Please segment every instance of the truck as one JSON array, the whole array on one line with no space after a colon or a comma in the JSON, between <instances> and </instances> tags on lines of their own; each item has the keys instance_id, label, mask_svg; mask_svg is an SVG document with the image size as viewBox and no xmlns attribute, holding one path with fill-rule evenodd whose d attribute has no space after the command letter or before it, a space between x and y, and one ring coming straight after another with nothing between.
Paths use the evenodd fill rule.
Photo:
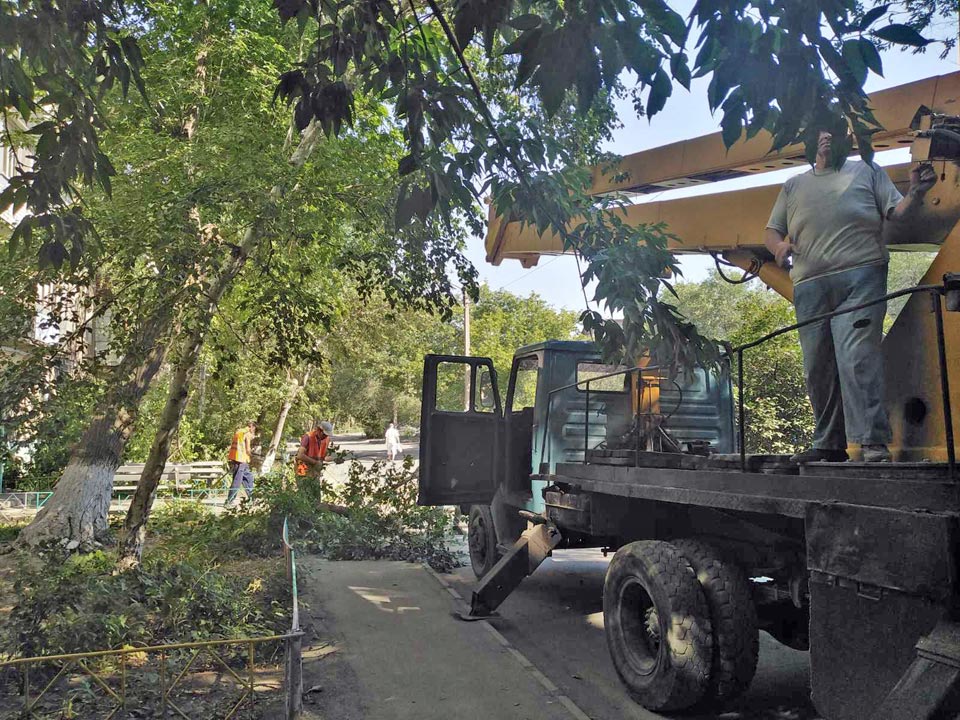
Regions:
<instances>
[{"instance_id":1,"label":"truck","mask_svg":"<svg viewBox=\"0 0 960 720\"><path fill-rule=\"evenodd\" d=\"M592 343L551 340L517 349L503 387L490 358L430 354L424 360L419 481L421 505L452 505L468 516L469 558L478 581L468 617L487 617L558 547L595 547L613 553L603 587L604 632L614 667L631 697L653 711L681 711L695 707L719 707L747 689L756 670L760 628L791 647L809 650L812 701L827 720L945 718L960 715L960 501L951 412L960 399L955 371L960 355L960 235L953 231L960 213L959 136L939 114L960 100L960 72L878 93L871 101L886 131L875 136L878 147L909 145L914 160L937 161L942 174L917 240L897 249L939 249L922 284L890 295L910 298L882 344L889 384L886 399L894 431L894 463L791 463L786 456L747 454L742 394L743 356L769 337L733 349L719 368L696 368L677 378L641 361L631 367L607 365ZM790 299L790 280L758 241L742 241L759 235L777 187L730 192L723 205L734 207L718 223L716 195L631 206L628 221L676 218L677 252L714 252ZM643 192L802 162L802 148L787 148L777 156L749 147L718 153L720 137L708 135L667 152L660 148L623 159L627 172L596 169L595 192ZM487 243L489 261L513 257L530 266L544 253L561 252L556 239L493 217ZM889 169L894 182L905 182L909 165ZM460 394L447 390L459 381Z\"/></svg>"}]
</instances>

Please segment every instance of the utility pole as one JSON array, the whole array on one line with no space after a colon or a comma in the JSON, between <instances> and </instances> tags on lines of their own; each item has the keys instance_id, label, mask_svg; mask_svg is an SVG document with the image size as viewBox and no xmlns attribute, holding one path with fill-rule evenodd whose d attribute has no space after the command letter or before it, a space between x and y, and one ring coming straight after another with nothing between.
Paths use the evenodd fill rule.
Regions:
<instances>
[{"instance_id":1,"label":"utility pole","mask_svg":"<svg viewBox=\"0 0 960 720\"><path fill-rule=\"evenodd\" d=\"M462 292L463 294L463 311L464 333L464 355L470 356L470 308L469 299L465 287ZM471 365L465 365L464 394L464 407L465 411L471 411L471 395L470 391L471 373Z\"/></svg>"}]
</instances>

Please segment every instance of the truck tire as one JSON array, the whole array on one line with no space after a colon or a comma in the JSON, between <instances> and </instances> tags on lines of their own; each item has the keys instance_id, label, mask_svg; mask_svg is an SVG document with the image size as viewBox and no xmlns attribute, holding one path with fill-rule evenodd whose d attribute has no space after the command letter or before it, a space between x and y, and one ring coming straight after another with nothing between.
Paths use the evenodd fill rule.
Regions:
<instances>
[{"instance_id":1,"label":"truck tire","mask_svg":"<svg viewBox=\"0 0 960 720\"><path fill-rule=\"evenodd\" d=\"M713 633L713 651L710 686L704 700L713 704L734 699L748 688L756 672L759 650L758 617L749 582L745 574L737 564L726 559L722 552L704 542L692 539L674 541L675 546L690 564L697 577L708 605Z\"/></svg>"},{"instance_id":2,"label":"truck tire","mask_svg":"<svg viewBox=\"0 0 960 720\"><path fill-rule=\"evenodd\" d=\"M708 608L700 586L691 568L673 545L659 541L637 541L621 547L613 557L606 574L603 595L605 633L610 654L617 672L632 697L646 708L656 711L680 710L695 705L705 694L709 686L712 652L712 634Z\"/></svg>"},{"instance_id":3,"label":"truck tire","mask_svg":"<svg viewBox=\"0 0 960 720\"><path fill-rule=\"evenodd\" d=\"M468 545L472 569L477 579L481 579L496 563L498 559L497 543L498 541L491 511L489 505L474 505L470 507L468 533Z\"/></svg>"}]
</instances>

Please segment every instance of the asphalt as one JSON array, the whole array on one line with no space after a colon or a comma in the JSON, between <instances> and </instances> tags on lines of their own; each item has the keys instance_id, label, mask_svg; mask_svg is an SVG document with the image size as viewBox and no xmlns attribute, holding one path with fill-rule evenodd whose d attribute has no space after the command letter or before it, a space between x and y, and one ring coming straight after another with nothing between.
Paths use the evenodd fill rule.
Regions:
<instances>
[{"instance_id":1,"label":"asphalt","mask_svg":"<svg viewBox=\"0 0 960 720\"><path fill-rule=\"evenodd\" d=\"M593 720L658 720L664 716L646 710L631 700L620 683L608 653L603 631L602 586L609 558L604 558L599 550L558 550L500 606L499 619L490 621L517 649L523 653ZM694 715L683 715L688 720L810 720L818 716L809 699L809 655L784 646L762 631L758 670L750 689L741 699L728 707ZM449 583L468 599L476 582L470 567L464 567L449 575Z\"/></svg>"},{"instance_id":2,"label":"asphalt","mask_svg":"<svg viewBox=\"0 0 960 720\"><path fill-rule=\"evenodd\" d=\"M417 564L387 561L332 562L308 557L300 562L307 635L304 668L307 709L319 717L343 720L503 720L569 720L574 717L560 699L488 626L482 623L467 623L453 617L454 599L425 568Z\"/></svg>"},{"instance_id":3,"label":"asphalt","mask_svg":"<svg viewBox=\"0 0 960 720\"><path fill-rule=\"evenodd\" d=\"M559 550L501 606L498 619L485 623L466 623L453 616L464 604L453 595L469 598L475 581L469 567L441 577L416 564L384 561L333 562L306 556L300 563L307 635L304 666L307 709L318 717L342 720L526 719L659 720L666 717L646 710L631 700L617 677L607 652L603 631L601 589L607 562L597 550ZM745 696L732 705L683 716L689 720L813 720L817 715L809 700L808 654L787 648L761 632L761 654L756 678Z\"/></svg>"}]
</instances>

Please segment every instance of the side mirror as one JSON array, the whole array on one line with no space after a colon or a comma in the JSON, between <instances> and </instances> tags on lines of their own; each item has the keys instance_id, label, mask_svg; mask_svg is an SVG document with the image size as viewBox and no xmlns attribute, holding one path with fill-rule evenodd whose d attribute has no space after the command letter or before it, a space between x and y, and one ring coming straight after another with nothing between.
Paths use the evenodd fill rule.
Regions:
<instances>
[{"instance_id":1,"label":"side mirror","mask_svg":"<svg viewBox=\"0 0 960 720\"><path fill-rule=\"evenodd\" d=\"M492 382L489 371L483 368L480 373L478 379L478 406L485 409L494 409L496 406Z\"/></svg>"}]
</instances>

